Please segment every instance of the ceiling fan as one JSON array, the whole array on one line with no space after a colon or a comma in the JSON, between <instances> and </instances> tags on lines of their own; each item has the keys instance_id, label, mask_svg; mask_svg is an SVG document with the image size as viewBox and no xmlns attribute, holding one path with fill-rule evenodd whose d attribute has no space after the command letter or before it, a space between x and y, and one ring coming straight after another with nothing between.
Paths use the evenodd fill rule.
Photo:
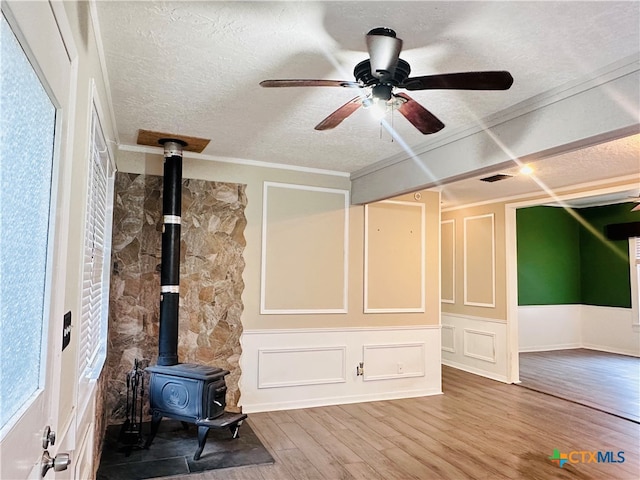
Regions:
<instances>
[{"instance_id":1,"label":"ceiling fan","mask_svg":"<svg viewBox=\"0 0 640 480\"><path fill-rule=\"evenodd\" d=\"M370 58L357 64L354 69L354 81L307 79L286 79L264 80L259 84L263 87L315 87L322 86L364 89L364 92L352 99L332 113L316 126L315 130L325 130L334 128L360 107L378 109L382 114L386 111L396 109L423 134L436 133L445 126L438 118L405 93L396 93L396 89L401 88L409 91L439 89L484 90L508 90L514 81L509 71L466 72L409 77L411 71L409 63L399 58L403 43L392 29L381 27L370 30L365 37Z\"/></svg>"}]
</instances>

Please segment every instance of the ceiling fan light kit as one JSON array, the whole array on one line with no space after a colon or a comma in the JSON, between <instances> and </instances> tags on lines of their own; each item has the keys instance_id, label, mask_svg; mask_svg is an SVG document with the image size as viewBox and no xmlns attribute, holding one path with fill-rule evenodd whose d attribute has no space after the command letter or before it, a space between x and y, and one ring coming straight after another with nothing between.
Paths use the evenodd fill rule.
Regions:
<instances>
[{"instance_id":1,"label":"ceiling fan light kit","mask_svg":"<svg viewBox=\"0 0 640 480\"><path fill-rule=\"evenodd\" d=\"M365 89L365 91L336 110L316 126L315 130L325 130L334 128L360 107L378 109L378 116L389 110L397 110L416 128L423 134L431 134L439 131L445 126L437 117L405 93L397 93L396 89L400 88L412 91L438 89L471 90L508 90L513 83L513 77L506 71L467 72L409 77L411 70L410 65L404 60L399 58L403 43L390 28L380 27L370 30L366 36L366 43L370 58L357 64L354 69L355 81L308 79L281 79L261 81L260 85L264 87L297 87L324 86Z\"/></svg>"}]
</instances>

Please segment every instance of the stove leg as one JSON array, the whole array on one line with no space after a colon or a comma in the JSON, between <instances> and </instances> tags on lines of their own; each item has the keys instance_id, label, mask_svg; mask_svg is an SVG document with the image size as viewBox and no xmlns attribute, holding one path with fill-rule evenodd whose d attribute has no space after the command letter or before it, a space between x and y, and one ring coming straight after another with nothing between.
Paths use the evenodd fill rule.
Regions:
<instances>
[{"instance_id":1,"label":"stove leg","mask_svg":"<svg viewBox=\"0 0 640 480\"><path fill-rule=\"evenodd\" d=\"M234 439L239 438L239 428L242 423L242 420L234 425L230 426L229 428L231 432L233 440Z\"/></svg>"},{"instance_id":2,"label":"stove leg","mask_svg":"<svg viewBox=\"0 0 640 480\"><path fill-rule=\"evenodd\" d=\"M200 457L205 445L208 435L209 427L205 426L198 426L198 442L199 446L194 456L194 460L198 461Z\"/></svg>"},{"instance_id":3,"label":"stove leg","mask_svg":"<svg viewBox=\"0 0 640 480\"><path fill-rule=\"evenodd\" d=\"M160 423L163 418L161 414L157 412L153 412L152 417L151 427L149 436L148 436L143 449L148 449L153 441L158 431Z\"/></svg>"}]
</instances>

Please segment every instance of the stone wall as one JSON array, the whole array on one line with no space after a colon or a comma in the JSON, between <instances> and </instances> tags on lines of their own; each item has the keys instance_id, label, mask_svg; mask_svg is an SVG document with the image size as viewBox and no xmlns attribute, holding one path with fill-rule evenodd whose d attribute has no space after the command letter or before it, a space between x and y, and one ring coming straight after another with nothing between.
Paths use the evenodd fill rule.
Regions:
<instances>
[{"instance_id":1,"label":"stone wall","mask_svg":"<svg viewBox=\"0 0 640 480\"><path fill-rule=\"evenodd\" d=\"M244 212L246 204L245 185L188 179L182 181L182 217L178 356L181 363L198 363L220 367L232 372L226 376L228 410L236 410L240 395L238 384L240 374L242 294L246 218ZM143 368L156 363L158 348L162 214L162 176L117 173L115 188L109 323L109 339L106 370L107 382L106 405L109 424L120 423L125 419L126 401L125 375L133 368L134 359L138 359ZM148 397L145 393L147 403L143 413L148 414Z\"/></svg>"}]
</instances>

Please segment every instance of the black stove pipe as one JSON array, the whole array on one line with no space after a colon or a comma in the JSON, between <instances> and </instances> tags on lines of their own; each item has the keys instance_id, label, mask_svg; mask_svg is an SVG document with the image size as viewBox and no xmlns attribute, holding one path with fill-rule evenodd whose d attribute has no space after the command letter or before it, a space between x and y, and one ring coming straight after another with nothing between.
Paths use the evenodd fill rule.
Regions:
<instances>
[{"instance_id":1,"label":"black stove pipe","mask_svg":"<svg viewBox=\"0 0 640 480\"><path fill-rule=\"evenodd\" d=\"M168 139L160 141L164 146L163 213L163 225L161 259L161 286L159 332L159 346L158 365L167 366L178 364L178 323L179 301L180 249L181 219L182 148L187 144L180 140Z\"/></svg>"}]
</instances>

